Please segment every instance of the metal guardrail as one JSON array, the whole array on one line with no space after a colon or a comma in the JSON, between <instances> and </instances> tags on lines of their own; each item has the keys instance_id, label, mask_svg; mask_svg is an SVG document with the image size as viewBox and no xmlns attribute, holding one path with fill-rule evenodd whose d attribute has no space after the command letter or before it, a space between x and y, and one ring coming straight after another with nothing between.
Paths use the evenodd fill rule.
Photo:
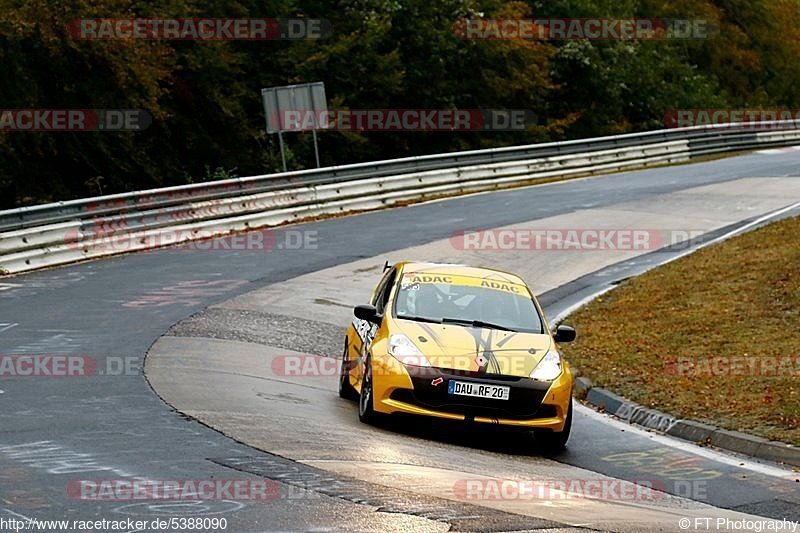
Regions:
<instances>
[{"instance_id":1,"label":"metal guardrail","mask_svg":"<svg viewBox=\"0 0 800 533\"><path fill-rule=\"evenodd\" d=\"M792 121L754 124L727 124L655 131L590 139L415 157L203 183L53 203L0 212L0 272L14 273L86 259L156 247L324 215L378 208L404 202L525 184L552 178L586 175L685 161L697 157L800 142L800 131Z\"/></svg>"}]
</instances>

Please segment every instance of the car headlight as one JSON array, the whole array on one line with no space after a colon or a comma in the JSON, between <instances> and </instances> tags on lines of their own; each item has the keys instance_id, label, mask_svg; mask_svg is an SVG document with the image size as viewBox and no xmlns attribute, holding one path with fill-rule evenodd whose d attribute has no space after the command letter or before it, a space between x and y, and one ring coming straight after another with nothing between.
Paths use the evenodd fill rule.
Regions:
<instances>
[{"instance_id":1,"label":"car headlight","mask_svg":"<svg viewBox=\"0 0 800 533\"><path fill-rule=\"evenodd\" d=\"M544 356L530 375L531 379L542 381L553 381L561 375L562 371L562 362L560 354L556 349L551 348Z\"/></svg>"},{"instance_id":2,"label":"car headlight","mask_svg":"<svg viewBox=\"0 0 800 533\"><path fill-rule=\"evenodd\" d=\"M430 367L431 365L427 358L423 355L417 347L406 335L400 334L392 334L389 340L388 353L404 364L408 365L426 367Z\"/></svg>"}]
</instances>

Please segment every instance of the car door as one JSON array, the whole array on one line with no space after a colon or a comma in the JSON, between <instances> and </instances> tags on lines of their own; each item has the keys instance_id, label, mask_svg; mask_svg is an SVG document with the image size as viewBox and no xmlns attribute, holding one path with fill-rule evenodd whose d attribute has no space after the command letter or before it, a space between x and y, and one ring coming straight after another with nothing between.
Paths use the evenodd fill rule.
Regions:
<instances>
[{"instance_id":1,"label":"car door","mask_svg":"<svg viewBox=\"0 0 800 533\"><path fill-rule=\"evenodd\" d=\"M379 326L354 317L353 324L355 332L350 349L349 347L351 360L356 359L357 363L354 374L359 383L363 373L363 364L366 358L369 348ZM392 268L384 274L373 294L370 304L376 307L379 313L383 313L396 276L396 268Z\"/></svg>"}]
</instances>

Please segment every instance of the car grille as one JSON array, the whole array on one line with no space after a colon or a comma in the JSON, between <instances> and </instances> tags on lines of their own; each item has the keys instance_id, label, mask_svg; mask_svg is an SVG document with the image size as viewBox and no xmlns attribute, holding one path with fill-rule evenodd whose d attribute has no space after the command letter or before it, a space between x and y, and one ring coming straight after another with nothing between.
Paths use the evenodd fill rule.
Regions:
<instances>
[{"instance_id":1,"label":"car grille","mask_svg":"<svg viewBox=\"0 0 800 533\"><path fill-rule=\"evenodd\" d=\"M465 415L469 417L483 417L521 420L556 417L555 406L541 404L549 389L551 383L534 381L529 379L512 376L490 375L466 371L452 371L443 369L411 367L406 366L414 387L413 391L405 389L396 389L389 397L395 400L437 411ZM452 379L462 379L477 383L484 383L511 387L509 400L477 398L449 395L447 382ZM437 385L433 385L440 377L442 381Z\"/></svg>"}]
</instances>

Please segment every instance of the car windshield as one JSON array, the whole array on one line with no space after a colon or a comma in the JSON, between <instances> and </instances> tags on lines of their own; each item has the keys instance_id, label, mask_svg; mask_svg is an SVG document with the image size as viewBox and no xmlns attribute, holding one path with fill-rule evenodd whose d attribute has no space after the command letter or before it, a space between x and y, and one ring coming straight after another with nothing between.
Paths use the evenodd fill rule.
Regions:
<instances>
[{"instance_id":1,"label":"car windshield","mask_svg":"<svg viewBox=\"0 0 800 533\"><path fill-rule=\"evenodd\" d=\"M443 283L401 283L397 291L394 308L395 318L442 323L452 323L523 332L543 333L542 321L535 305L528 295L517 294L507 290L478 286Z\"/></svg>"}]
</instances>

